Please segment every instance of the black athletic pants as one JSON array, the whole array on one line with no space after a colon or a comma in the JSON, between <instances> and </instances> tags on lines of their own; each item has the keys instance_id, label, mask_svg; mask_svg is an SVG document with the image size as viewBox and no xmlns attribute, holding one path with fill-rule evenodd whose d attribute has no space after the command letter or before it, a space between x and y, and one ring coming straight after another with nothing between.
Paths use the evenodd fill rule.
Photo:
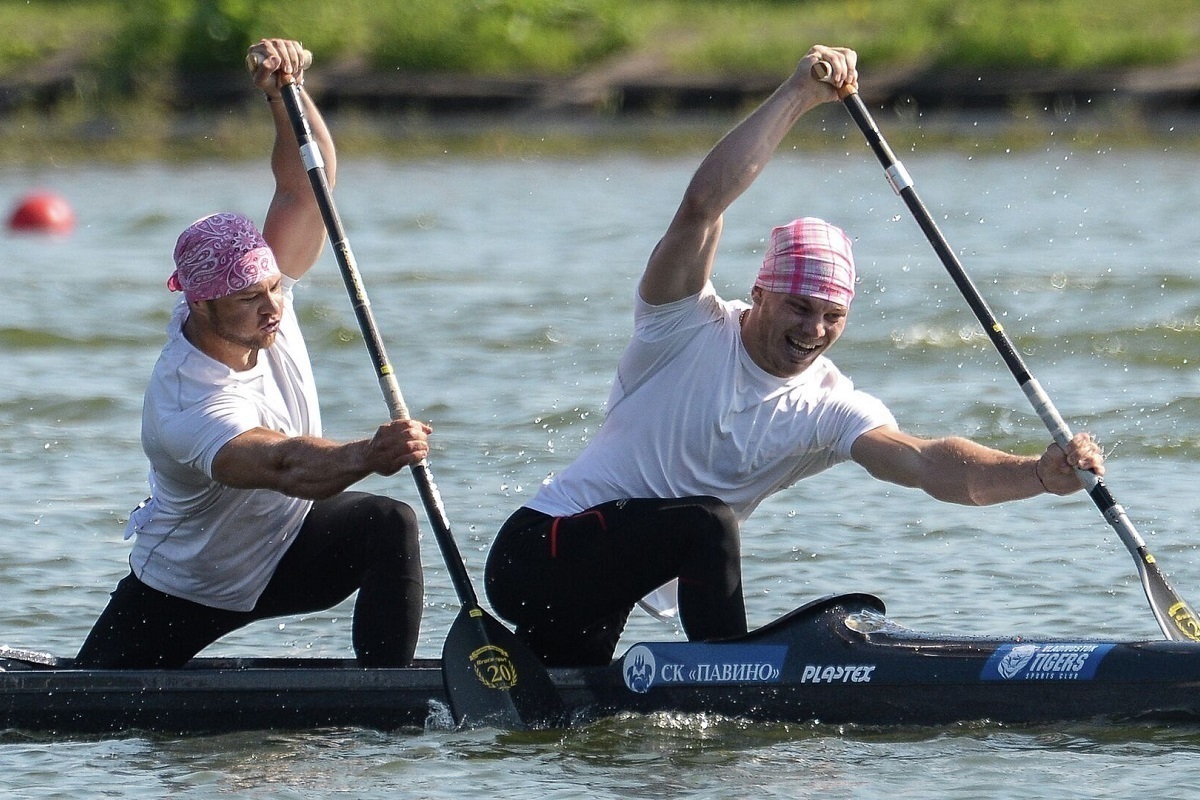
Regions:
<instances>
[{"instance_id":1,"label":"black athletic pants","mask_svg":"<svg viewBox=\"0 0 1200 800\"><path fill-rule=\"evenodd\" d=\"M571 517L553 517L524 507L513 514L501 529L490 551L485 570L486 593L496 612L517 626L517 632L546 664L558 666L608 665L635 602L666 582L679 578L680 620L690 640L723 638L747 632L742 589L738 524L730 507L713 497L679 499L631 499L608 502Z\"/></svg>"},{"instance_id":2,"label":"black athletic pants","mask_svg":"<svg viewBox=\"0 0 1200 800\"><path fill-rule=\"evenodd\" d=\"M359 492L347 492L315 503L253 610L241 612L213 608L154 590L131 574L121 580L77 656L76 666L96 668L178 668L219 637L259 619L321 611L340 603L357 590L353 622L353 649L363 666L403 666L410 663L416 648L423 605L423 582L416 515L408 505L385 497Z\"/></svg>"}]
</instances>

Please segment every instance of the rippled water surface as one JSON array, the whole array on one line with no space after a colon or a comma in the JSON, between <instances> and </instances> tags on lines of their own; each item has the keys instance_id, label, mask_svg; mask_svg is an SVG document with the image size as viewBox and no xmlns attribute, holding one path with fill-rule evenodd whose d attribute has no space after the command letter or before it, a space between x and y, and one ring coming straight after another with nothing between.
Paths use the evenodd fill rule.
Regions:
<instances>
[{"instance_id":1,"label":"rippled water surface","mask_svg":"<svg viewBox=\"0 0 1200 800\"><path fill-rule=\"evenodd\" d=\"M424 161L344 160L337 199L409 406L437 428L433 468L469 567L477 580L492 533L546 475L567 463L599 425L616 359L628 335L633 286L701 154L477 158L448 154ZM1200 731L1172 726L1015 729L986 725L894 731L744 723L712 718L629 717L557 734L330 731L174 738L141 735L81 740L0 733L0 786L21 797L162 796L554 797L1194 797L1200 788ZM1109 483L1182 595L1200 597L1195 466L1200 449L1200 154L1169 147L1095 151L1047 136L1044 147L1012 153L993 146L934 153L893 141L950 242L1070 424L1096 433L1111 454ZM45 185L69 198L81 221L64 239L0 238L0 470L6 486L0 497L0 642L72 655L126 567L122 529L127 513L145 494L145 465L137 437L141 397L173 299L163 287L178 230L203 213L232 208L261 218L270 190L265 163L0 169L5 200ZM911 627L943 632L1153 638L1159 635L1127 552L1085 498L1044 498L987 509L962 509L870 480L859 467L845 464L769 500L744 528L745 581L752 624L764 623L819 594L860 589L883 597L893 618ZM841 223L854 235L862 282L848 330L832 355L857 384L886 400L906 428L925 435L961 433L1002 448L1036 453L1048 438L866 148L849 138L844 151L782 152L728 215L715 281L727 296L745 296L770 226L810 213ZM387 414L332 258L327 255L297 293L331 437L366 435ZM259 625L218 642L209 653L345 655L350 651L347 608ZM457 606L432 537L426 537L427 603L420 654L436 656ZM625 639L676 637L674 629L639 615ZM420 504L404 475L363 485Z\"/></svg>"}]
</instances>

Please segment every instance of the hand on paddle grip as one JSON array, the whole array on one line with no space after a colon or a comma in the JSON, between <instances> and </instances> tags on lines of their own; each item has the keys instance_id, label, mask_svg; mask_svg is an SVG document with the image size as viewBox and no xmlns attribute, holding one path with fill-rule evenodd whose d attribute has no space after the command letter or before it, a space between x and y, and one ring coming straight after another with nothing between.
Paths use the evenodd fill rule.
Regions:
<instances>
[{"instance_id":1,"label":"hand on paddle grip","mask_svg":"<svg viewBox=\"0 0 1200 800\"><path fill-rule=\"evenodd\" d=\"M826 61L821 60L814 63L810 71L813 78L821 82L832 84L833 67ZM857 81L838 87L834 87L840 100L844 100L848 96L857 93Z\"/></svg>"},{"instance_id":2,"label":"hand on paddle grip","mask_svg":"<svg viewBox=\"0 0 1200 800\"><path fill-rule=\"evenodd\" d=\"M247 55L245 61L248 71L253 72L259 68L268 56L259 50L252 49ZM313 57L312 52L306 49L301 51L301 60L299 66L300 71L311 67L313 61ZM255 45L256 48L261 45Z\"/></svg>"}]
</instances>

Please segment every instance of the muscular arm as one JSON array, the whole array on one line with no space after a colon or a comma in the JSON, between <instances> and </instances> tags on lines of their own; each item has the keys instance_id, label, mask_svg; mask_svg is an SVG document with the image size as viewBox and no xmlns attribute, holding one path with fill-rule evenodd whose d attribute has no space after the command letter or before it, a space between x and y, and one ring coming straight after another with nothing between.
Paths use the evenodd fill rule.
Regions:
<instances>
[{"instance_id":1,"label":"muscular arm","mask_svg":"<svg viewBox=\"0 0 1200 800\"><path fill-rule=\"evenodd\" d=\"M756 179L784 137L801 116L816 105L837 99L835 86L857 81L854 51L816 46L810 50L792 75L761 105L717 143L701 163L689 184L679 207L665 234L653 251L639 286L642 299L651 304L663 304L697 293L709 278L722 226L723 213ZM834 66L833 84L818 82L810 76L811 66L820 59Z\"/></svg>"},{"instance_id":2,"label":"muscular arm","mask_svg":"<svg viewBox=\"0 0 1200 800\"><path fill-rule=\"evenodd\" d=\"M877 478L900 485L919 488L939 500L968 505L985 505L1031 497L1042 493L1067 494L1082 488L1074 472L1076 466L1103 474L1103 455L1089 435L1077 434L1066 453L1056 445L1050 445L1040 457L1011 455L959 437L950 437L930 440L910 435L890 426L866 432L856 440L851 450L852 458Z\"/></svg>"},{"instance_id":3,"label":"muscular arm","mask_svg":"<svg viewBox=\"0 0 1200 800\"><path fill-rule=\"evenodd\" d=\"M428 427L417 421L406 420L392 422L380 427L373 438L341 443L313 436L290 437L264 428L256 428L237 436L222 447L213 461L213 476L219 483L236 488L273 490L290 496L318 500L337 494L370 474L391 475L406 466L415 465L428 455Z\"/></svg>"},{"instance_id":4,"label":"muscular arm","mask_svg":"<svg viewBox=\"0 0 1200 800\"><path fill-rule=\"evenodd\" d=\"M275 189L262 230L276 257L280 270L291 278L299 279L314 265L324 246L326 235L322 219L284 104L278 101L269 103L275 127L275 135L271 158L271 167L275 182ZM251 49L265 57L254 76L255 85L274 98L280 98L278 74L292 74L300 84L303 78L301 63L302 51L296 42L272 39L263 41ZM336 153L332 137L319 111L303 89L300 95L313 138L321 153L330 187L335 183L337 167Z\"/></svg>"}]
</instances>

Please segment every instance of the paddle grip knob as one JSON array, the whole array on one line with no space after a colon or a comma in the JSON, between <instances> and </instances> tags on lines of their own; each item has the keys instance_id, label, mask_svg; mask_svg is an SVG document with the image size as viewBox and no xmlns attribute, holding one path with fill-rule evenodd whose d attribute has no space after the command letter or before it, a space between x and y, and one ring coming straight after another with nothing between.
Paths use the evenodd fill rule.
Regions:
<instances>
[{"instance_id":1,"label":"paddle grip knob","mask_svg":"<svg viewBox=\"0 0 1200 800\"><path fill-rule=\"evenodd\" d=\"M265 57L260 53L252 52L246 56L246 66L249 72L253 72L258 69ZM312 66L313 58L312 52L305 49L302 53L301 69L307 69Z\"/></svg>"},{"instance_id":2,"label":"paddle grip knob","mask_svg":"<svg viewBox=\"0 0 1200 800\"><path fill-rule=\"evenodd\" d=\"M812 77L820 82L831 83L833 68L828 62L822 60L814 63L810 70ZM850 95L857 93L857 84L849 84L836 89L839 99L844 99Z\"/></svg>"}]
</instances>

